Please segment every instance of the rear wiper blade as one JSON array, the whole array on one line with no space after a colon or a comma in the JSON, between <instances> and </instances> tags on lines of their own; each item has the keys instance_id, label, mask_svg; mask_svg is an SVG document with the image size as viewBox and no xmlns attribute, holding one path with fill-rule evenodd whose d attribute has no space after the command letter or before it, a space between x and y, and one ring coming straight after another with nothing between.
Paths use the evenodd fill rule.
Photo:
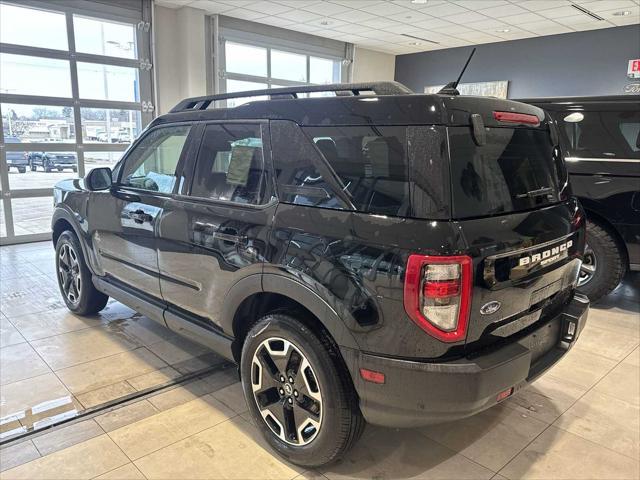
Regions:
<instances>
[{"instance_id":1,"label":"rear wiper blade","mask_svg":"<svg viewBox=\"0 0 640 480\"><path fill-rule=\"evenodd\" d=\"M542 187L542 188L534 190L532 190L522 194L519 194L515 197L520 198L533 198L541 196L548 195L553 193L553 189L550 187Z\"/></svg>"}]
</instances>

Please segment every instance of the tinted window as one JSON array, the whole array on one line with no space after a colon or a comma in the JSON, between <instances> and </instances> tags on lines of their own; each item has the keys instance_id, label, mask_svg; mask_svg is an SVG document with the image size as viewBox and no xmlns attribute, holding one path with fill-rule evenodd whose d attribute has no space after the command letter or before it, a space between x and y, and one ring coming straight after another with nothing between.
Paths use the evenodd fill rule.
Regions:
<instances>
[{"instance_id":1,"label":"tinted window","mask_svg":"<svg viewBox=\"0 0 640 480\"><path fill-rule=\"evenodd\" d=\"M134 148L125 161L120 184L127 186L165 193L172 193L176 180L176 168L191 127L182 125L180 126L159 128L151 131Z\"/></svg>"},{"instance_id":2,"label":"tinted window","mask_svg":"<svg viewBox=\"0 0 640 480\"><path fill-rule=\"evenodd\" d=\"M394 215L408 215L410 210L407 154L406 149L406 127L310 127L303 129L313 142L324 159L331 167L344 185L344 190L350 195L351 201L357 210L365 212Z\"/></svg>"},{"instance_id":3,"label":"tinted window","mask_svg":"<svg viewBox=\"0 0 640 480\"><path fill-rule=\"evenodd\" d=\"M449 129L454 217L461 218L519 211L551 204L560 200L559 177L564 178L564 171L551 144L548 132L529 129L487 128L487 145L477 146L473 140L470 129L466 127L453 127Z\"/></svg>"},{"instance_id":4,"label":"tinted window","mask_svg":"<svg viewBox=\"0 0 640 480\"><path fill-rule=\"evenodd\" d=\"M572 156L584 158L640 158L640 111L604 111L558 112L556 115L566 139L567 156Z\"/></svg>"},{"instance_id":5,"label":"tinted window","mask_svg":"<svg viewBox=\"0 0 640 480\"><path fill-rule=\"evenodd\" d=\"M351 209L351 204L359 211L370 213L425 218L448 218L448 165L446 161L446 135L441 127L412 126L382 127L353 126L345 127L306 127L302 129L290 121L272 121L271 128L274 161L280 198L282 202L336 209Z\"/></svg>"},{"instance_id":6,"label":"tinted window","mask_svg":"<svg viewBox=\"0 0 640 480\"><path fill-rule=\"evenodd\" d=\"M262 142L261 129L259 125L245 125L229 124L227 125L210 125L206 128L203 141L199 151L191 194L198 197L248 204L262 204L262 194L264 189L263 147Z\"/></svg>"}]
</instances>

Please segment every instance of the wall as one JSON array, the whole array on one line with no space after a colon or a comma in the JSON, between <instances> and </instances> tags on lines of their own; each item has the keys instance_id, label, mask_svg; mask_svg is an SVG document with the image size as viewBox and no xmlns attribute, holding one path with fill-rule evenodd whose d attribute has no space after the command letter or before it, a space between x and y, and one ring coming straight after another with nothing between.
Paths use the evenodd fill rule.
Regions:
<instances>
[{"instance_id":1,"label":"wall","mask_svg":"<svg viewBox=\"0 0 640 480\"><path fill-rule=\"evenodd\" d=\"M623 94L623 87L631 81L626 76L628 60L640 57L640 28L636 25L480 45L461 82L474 82L500 80L509 80L509 98L519 98L553 96L582 96ZM456 79L470 51L470 46L415 54L396 56L395 79L418 92L423 92L424 86L445 84Z\"/></svg>"},{"instance_id":2,"label":"wall","mask_svg":"<svg viewBox=\"0 0 640 480\"><path fill-rule=\"evenodd\" d=\"M181 100L186 97L202 95L206 95L206 59L205 12L201 10L185 7L178 9L172 9L156 5L154 15L155 66L157 101L157 113L162 114L167 112Z\"/></svg>"},{"instance_id":3,"label":"wall","mask_svg":"<svg viewBox=\"0 0 640 480\"><path fill-rule=\"evenodd\" d=\"M354 56L353 75L353 82L386 81L393 80L395 71L395 55L384 53L356 47Z\"/></svg>"}]
</instances>

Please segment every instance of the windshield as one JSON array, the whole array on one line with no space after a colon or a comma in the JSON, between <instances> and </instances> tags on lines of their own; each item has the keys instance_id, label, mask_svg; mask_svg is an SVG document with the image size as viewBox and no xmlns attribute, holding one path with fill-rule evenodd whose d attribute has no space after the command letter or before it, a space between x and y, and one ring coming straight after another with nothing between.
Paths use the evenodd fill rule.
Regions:
<instances>
[{"instance_id":1,"label":"windshield","mask_svg":"<svg viewBox=\"0 0 640 480\"><path fill-rule=\"evenodd\" d=\"M449 131L453 206L453 218L465 218L521 211L546 206L560 201L560 190L565 182L564 168L557 152L552 145L547 131L521 128L487 128L487 140L485 145L479 147L474 141L469 127L450 127Z\"/></svg>"}]
</instances>

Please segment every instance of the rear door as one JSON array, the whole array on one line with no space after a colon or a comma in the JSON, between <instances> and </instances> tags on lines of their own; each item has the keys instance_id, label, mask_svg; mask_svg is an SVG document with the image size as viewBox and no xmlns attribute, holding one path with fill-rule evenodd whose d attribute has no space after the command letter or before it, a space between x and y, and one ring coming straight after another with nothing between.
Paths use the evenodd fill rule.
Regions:
<instances>
[{"instance_id":1,"label":"rear door","mask_svg":"<svg viewBox=\"0 0 640 480\"><path fill-rule=\"evenodd\" d=\"M102 272L110 280L156 300L161 300L155 232L165 203L179 183L176 170L187 145L192 126L183 124L152 129L141 138L126 157L119 171L119 179L111 190L102 192L91 192L87 216L96 253Z\"/></svg>"},{"instance_id":2,"label":"rear door","mask_svg":"<svg viewBox=\"0 0 640 480\"><path fill-rule=\"evenodd\" d=\"M481 146L474 143L469 127L449 127L453 217L458 222L474 264L475 277L467 341L467 346L487 344L517 333L558 308L569 299L575 284L584 239L581 227L581 211L576 201L568 197L567 179L558 148L552 144L548 130L541 128L487 128L487 143Z\"/></svg>"},{"instance_id":3,"label":"rear door","mask_svg":"<svg viewBox=\"0 0 640 480\"><path fill-rule=\"evenodd\" d=\"M261 273L267 243L270 220L274 216L276 203L272 193L269 164L268 124L264 122L244 122L240 123L218 123L206 125L199 150L188 163L186 189L165 203L158 225L158 258L162 296L169 306L169 311L206 328L217 328L221 322L221 311L225 295L237 281L250 275ZM174 322L175 316L165 315L169 327L180 329L180 322Z\"/></svg>"}]
</instances>

